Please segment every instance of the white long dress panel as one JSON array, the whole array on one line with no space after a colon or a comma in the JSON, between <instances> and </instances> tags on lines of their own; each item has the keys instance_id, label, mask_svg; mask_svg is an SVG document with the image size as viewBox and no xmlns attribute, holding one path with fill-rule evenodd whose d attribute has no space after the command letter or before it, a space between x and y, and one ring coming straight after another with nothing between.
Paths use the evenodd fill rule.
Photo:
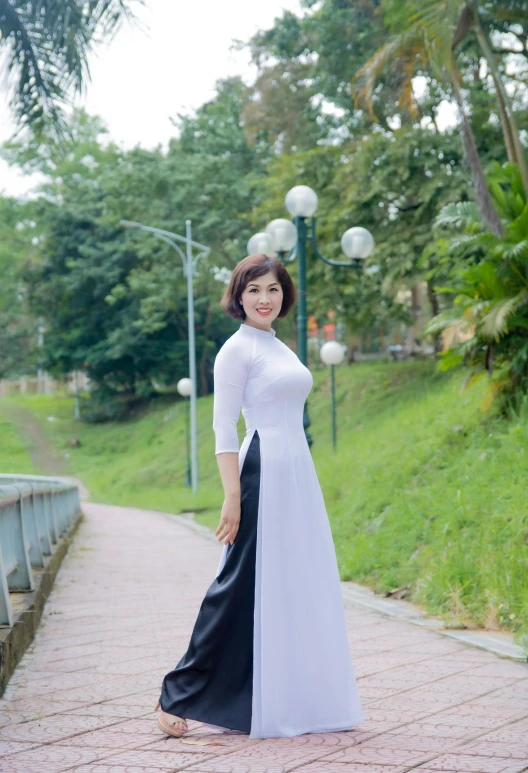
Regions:
<instances>
[{"instance_id":1,"label":"white long dress panel","mask_svg":"<svg viewBox=\"0 0 528 773\"><path fill-rule=\"evenodd\" d=\"M364 720L354 674L345 625L344 608L334 546L324 501L303 427L303 407L313 385L311 373L275 334L243 323L218 352L214 368L214 428L217 453L239 451L239 471L255 430L260 437L261 469L258 521L255 588L251 738L289 737L309 732L327 732L350 729ZM240 449L236 429L241 409L245 419L246 433ZM224 548L218 572L223 568L227 547Z\"/></svg>"}]
</instances>

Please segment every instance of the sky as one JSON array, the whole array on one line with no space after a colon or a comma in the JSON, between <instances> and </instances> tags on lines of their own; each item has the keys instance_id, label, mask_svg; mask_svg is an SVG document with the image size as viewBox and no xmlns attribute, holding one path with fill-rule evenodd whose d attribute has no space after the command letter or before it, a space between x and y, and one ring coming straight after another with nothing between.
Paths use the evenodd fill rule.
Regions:
<instances>
[{"instance_id":1,"label":"sky","mask_svg":"<svg viewBox=\"0 0 528 773\"><path fill-rule=\"evenodd\" d=\"M239 74L249 83L255 74L246 51L238 52L232 50L233 40L247 41L257 30L271 27L274 19L285 9L296 12L300 10L299 0L216 0L182 3L175 0L145 0L144 8L136 7L140 25L125 23L111 43L98 48L90 60L91 80L76 103L85 107L89 113L101 116L109 128L111 138L127 149L138 144L148 149L166 143L176 132L169 119L197 108L214 96L216 80ZM25 194L37 181L23 176L0 159L0 191L15 196ZM13 129L5 88L0 94L0 143L9 138Z\"/></svg>"}]
</instances>

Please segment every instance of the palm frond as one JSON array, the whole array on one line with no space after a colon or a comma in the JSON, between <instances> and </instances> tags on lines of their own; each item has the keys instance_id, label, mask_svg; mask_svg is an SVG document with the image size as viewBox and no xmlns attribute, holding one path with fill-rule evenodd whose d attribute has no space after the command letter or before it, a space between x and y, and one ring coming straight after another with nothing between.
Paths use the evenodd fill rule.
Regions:
<instances>
[{"instance_id":1,"label":"palm frond","mask_svg":"<svg viewBox=\"0 0 528 773\"><path fill-rule=\"evenodd\" d=\"M520 258L524 258L528 259L528 239L525 239L517 243L510 244L506 243L503 248L503 254L505 258L511 260L515 260Z\"/></svg>"},{"instance_id":2,"label":"palm frond","mask_svg":"<svg viewBox=\"0 0 528 773\"><path fill-rule=\"evenodd\" d=\"M501 299L493 303L491 307L481 322L481 334L489 340L498 341L502 336L508 332L508 320L519 307L528 303L528 290L523 290L515 296Z\"/></svg>"},{"instance_id":3,"label":"palm frond","mask_svg":"<svg viewBox=\"0 0 528 773\"><path fill-rule=\"evenodd\" d=\"M142 0L71 0L67 3L56 0L34 0L30 2L15 2L11 0L0 0L0 45L7 49L6 79L11 95L11 106L20 123L36 124L50 118L57 123L63 107L89 77L88 56L95 45L109 39L117 30L122 19L135 17L129 8L133 4L143 4Z\"/></svg>"},{"instance_id":4,"label":"palm frond","mask_svg":"<svg viewBox=\"0 0 528 773\"><path fill-rule=\"evenodd\" d=\"M416 30L412 29L401 34L395 35L379 49L375 53L357 72L352 82L355 97L357 105L364 105L373 120L377 120L373 105L373 95L379 76L388 65L393 65L395 59L404 59L408 61L414 54L416 44L420 36ZM407 78L408 86L412 79Z\"/></svg>"},{"instance_id":5,"label":"palm frond","mask_svg":"<svg viewBox=\"0 0 528 773\"><path fill-rule=\"evenodd\" d=\"M465 229L469 227L477 226L481 229L483 227L479 211L475 203L470 200L465 202L452 203L443 207L438 214L434 222L434 226L438 228L461 229Z\"/></svg>"},{"instance_id":6,"label":"palm frond","mask_svg":"<svg viewBox=\"0 0 528 773\"><path fill-rule=\"evenodd\" d=\"M460 318L455 309L449 309L444 311L443 311L431 319L426 326L424 330L426 335L435 335L449 328L458 322Z\"/></svg>"}]
</instances>

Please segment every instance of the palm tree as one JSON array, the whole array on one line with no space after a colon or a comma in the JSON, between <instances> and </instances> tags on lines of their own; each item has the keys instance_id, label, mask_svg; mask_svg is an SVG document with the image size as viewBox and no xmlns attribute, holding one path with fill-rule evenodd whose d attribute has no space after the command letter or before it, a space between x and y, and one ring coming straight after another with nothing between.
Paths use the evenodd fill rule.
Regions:
<instances>
[{"instance_id":1,"label":"palm tree","mask_svg":"<svg viewBox=\"0 0 528 773\"><path fill-rule=\"evenodd\" d=\"M133 1L142 4L141 0L35 0L0 0L0 46L7 50L4 57L11 94L11 106L20 125L41 126L50 119L60 126L62 109L75 91L79 91L89 77L88 56L96 44L110 39L117 30L123 18L134 18L129 8Z\"/></svg>"},{"instance_id":2,"label":"palm tree","mask_svg":"<svg viewBox=\"0 0 528 773\"><path fill-rule=\"evenodd\" d=\"M489 67L494 82L501 124L510 163L516 163L519 167L524 189L528 195L528 171L524 149L520 139L520 135L512 103L505 87L504 81L489 39L483 24L481 9L477 0L466 0L466 6L461 16L468 16L468 24L466 35L470 28L474 33ZM489 11L495 11L504 20L514 21L516 17L520 17L521 12L519 8L509 8L513 3L503 0L488 3L491 7ZM528 8L523 9L524 16L528 21ZM464 39L461 35L460 40Z\"/></svg>"},{"instance_id":3,"label":"palm tree","mask_svg":"<svg viewBox=\"0 0 528 773\"><path fill-rule=\"evenodd\" d=\"M502 167L495 162L492 166L490 189L496 205L504 223L504 237L498 238L487 229L474 202L463 202L448 205L441 210L435 221L435 231L454 231L457 235L449 239L449 252L454 256L462 257L467 265L462 271L457 266L453 271L452 286L444 287L439 291L455 294L454 303L431 320L425 332L433 334L443 333L447 350L442 354L444 367L451 367L465 361L479 368L483 367L491 374L495 360L506 379L503 387L511 392L520 387L526 389L528 379L528 205L518 166L509 163Z\"/></svg>"},{"instance_id":4,"label":"palm tree","mask_svg":"<svg viewBox=\"0 0 528 773\"><path fill-rule=\"evenodd\" d=\"M525 191L528 191L528 175L524 153L512 106L482 22L482 10L477 0L385 0L383 5L387 24L393 34L387 43L383 45L356 75L356 87L359 100L364 102L372 115L375 88L379 74L390 63L397 60L406 73L400 104L412 103L412 79L417 65L424 65L427 61L443 77L447 76L453 90L461 120L466 158L472 174L477 205L489 229L498 236L502 234L502 224L489 193L464 100L461 74L457 65L454 50L472 31L490 68L495 85L499 112L509 160L518 164ZM494 11L504 21L514 19L519 10L514 0L489 0L484 9L488 16Z\"/></svg>"}]
</instances>

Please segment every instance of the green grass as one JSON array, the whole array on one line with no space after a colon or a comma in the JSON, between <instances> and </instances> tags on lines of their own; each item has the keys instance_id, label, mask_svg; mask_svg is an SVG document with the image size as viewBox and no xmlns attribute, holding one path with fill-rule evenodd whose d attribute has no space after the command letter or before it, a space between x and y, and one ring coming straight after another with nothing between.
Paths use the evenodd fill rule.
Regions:
<instances>
[{"instance_id":1,"label":"green grass","mask_svg":"<svg viewBox=\"0 0 528 773\"><path fill-rule=\"evenodd\" d=\"M21 474L38 474L38 471L32 462L25 443L16 427L11 423L0 413L0 473L6 473L15 472Z\"/></svg>"},{"instance_id":2,"label":"green grass","mask_svg":"<svg viewBox=\"0 0 528 773\"><path fill-rule=\"evenodd\" d=\"M367 364L344 367L337 370L338 450L333 454L330 433L329 377L326 371L315 371L310 407L313 456L330 516L342 579L352 579L382 591L408 585L411 597L455 626L479 625L517 629L528 613L528 518L526 472L528 453L528 420L506 421L494 415L485 380L466 390L466 373L436 374L432 362ZM83 446L69 450L69 470L83 479L95 501L175 512L198 510L197 520L215 527L223 497L215 459L212 426L212 396L198 400L200 490L197 496L184 487L185 460L184 405L166 398L129 423L90 426L74 421L72 399L51 397L9 398L38 416L53 445L63 449L67 437L80 437ZM51 423L45 420L50 413L58 419Z\"/></svg>"}]
</instances>

